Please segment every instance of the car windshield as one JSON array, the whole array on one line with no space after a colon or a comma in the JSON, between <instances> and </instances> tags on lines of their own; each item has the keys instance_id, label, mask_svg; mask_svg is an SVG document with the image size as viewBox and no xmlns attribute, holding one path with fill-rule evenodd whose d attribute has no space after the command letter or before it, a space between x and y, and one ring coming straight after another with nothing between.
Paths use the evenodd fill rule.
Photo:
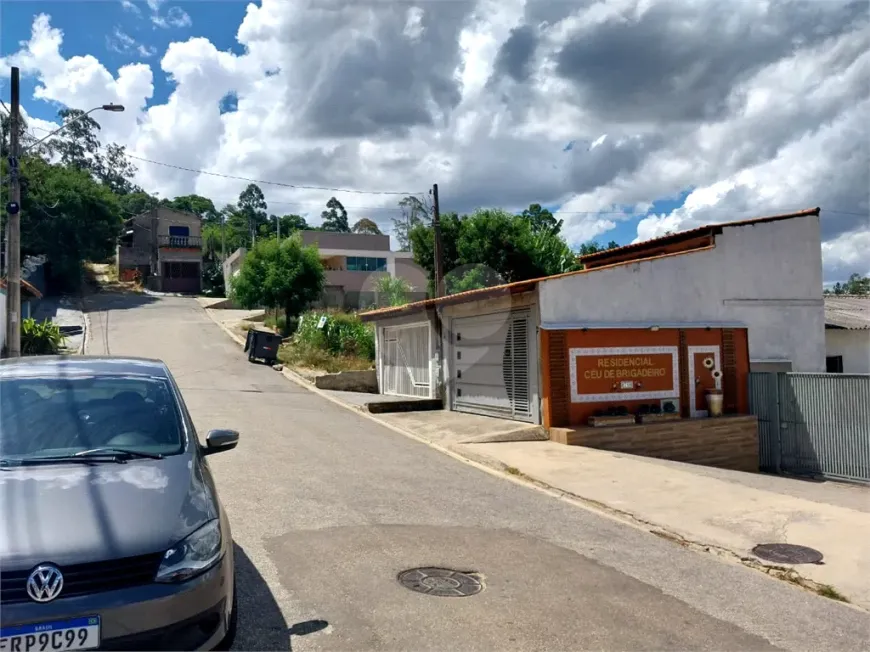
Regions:
<instances>
[{"instance_id":1,"label":"car windshield","mask_svg":"<svg viewBox=\"0 0 870 652\"><path fill-rule=\"evenodd\" d=\"M167 379L139 376L100 375L72 376L16 377L0 379L0 452L4 459L29 459L42 457L69 456L99 448L112 448L149 454L166 455L178 454L184 450L184 438L180 413Z\"/></svg>"}]
</instances>

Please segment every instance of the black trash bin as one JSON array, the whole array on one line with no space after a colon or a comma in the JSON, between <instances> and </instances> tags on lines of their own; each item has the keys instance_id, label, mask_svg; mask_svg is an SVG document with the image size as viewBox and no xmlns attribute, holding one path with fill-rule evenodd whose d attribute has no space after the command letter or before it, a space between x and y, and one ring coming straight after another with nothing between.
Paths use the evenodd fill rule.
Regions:
<instances>
[{"instance_id":1,"label":"black trash bin","mask_svg":"<svg viewBox=\"0 0 870 652\"><path fill-rule=\"evenodd\" d=\"M251 363L256 359L261 359L270 364L276 364L278 351L282 340L281 336L272 332L252 329L248 333L244 351L248 352L248 359Z\"/></svg>"}]
</instances>

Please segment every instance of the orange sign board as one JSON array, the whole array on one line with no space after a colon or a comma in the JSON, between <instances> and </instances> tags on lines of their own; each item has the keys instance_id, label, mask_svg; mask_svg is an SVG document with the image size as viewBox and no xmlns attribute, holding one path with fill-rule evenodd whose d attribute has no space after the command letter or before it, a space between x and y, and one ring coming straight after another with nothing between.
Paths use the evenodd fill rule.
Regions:
<instances>
[{"instance_id":1,"label":"orange sign board","mask_svg":"<svg viewBox=\"0 0 870 652\"><path fill-rule=\"evenodd\" d=\"M633 399L673 398L679 395L677 347L627 347L621 348L570 349L571 361L572 402L584 402Z\"/></svg>"}]
</instances>

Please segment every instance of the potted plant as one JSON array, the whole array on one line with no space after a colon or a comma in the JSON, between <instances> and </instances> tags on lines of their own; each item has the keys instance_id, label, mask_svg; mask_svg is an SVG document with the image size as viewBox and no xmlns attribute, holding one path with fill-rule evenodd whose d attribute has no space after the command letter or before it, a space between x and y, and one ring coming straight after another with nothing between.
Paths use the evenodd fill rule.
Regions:
<instances>
[{"instance_id":1,"label":"potted plant","mask_svg":"<svg viewBox=\"0 0 870 652\"><path fill-rule=\"evenodd\" d=\"M708 414L712 417L718 417L722 415L723 411L723 402L724 398L721 384L722 372L716 368L711 374L716 384L715 388L708 389L706 392L706 401L708 408Z\"/></svg>"}]
</instances>

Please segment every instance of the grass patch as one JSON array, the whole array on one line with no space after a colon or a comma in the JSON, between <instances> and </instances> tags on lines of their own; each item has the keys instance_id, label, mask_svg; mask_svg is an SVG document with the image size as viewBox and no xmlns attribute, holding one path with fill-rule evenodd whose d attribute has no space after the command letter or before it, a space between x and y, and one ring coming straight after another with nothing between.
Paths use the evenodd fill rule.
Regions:
<instances>
[{"instance_id":1,"label":"grass patch","mask_svg":"<svg viewBox=\"0 0 870 652\"><path fill-rule=\"evenodd\" d=\"M833 587L829 585L819 585L816 590L819 595L831 599L846 603L849 603L849 599Z\"/></svg>"},{"instance_id":2,"label":"grass patch","mask_svg":"<svg viewBox=\"0 0 870 652\"><path fill-rule=\"evenodd\" d=\"M284 343L280 348L278 354L279 361L290 367L299 367L324 371L328 373L336 373L344 371L358 371L372 369L374 364L369 359L355 355L335 355L324 349L309 345L303 342Z\"/></svg>"}]
</instances>

